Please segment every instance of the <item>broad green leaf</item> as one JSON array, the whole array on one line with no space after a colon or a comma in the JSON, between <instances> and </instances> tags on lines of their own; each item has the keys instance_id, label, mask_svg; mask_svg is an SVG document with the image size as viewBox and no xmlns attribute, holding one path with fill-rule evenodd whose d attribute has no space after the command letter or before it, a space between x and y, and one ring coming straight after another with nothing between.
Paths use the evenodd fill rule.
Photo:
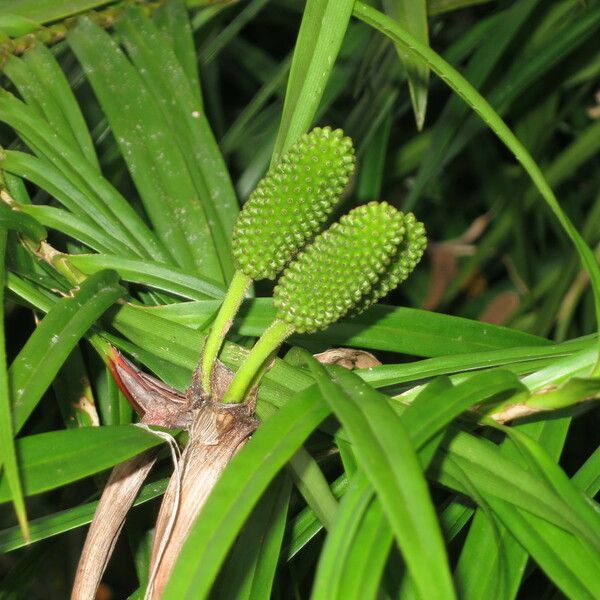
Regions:
<instances>
[{"instance_id":1,"label":"broad green leaf","mask_svg":"<svg viewBox=\"0 0 600 600\"><path fill-rule=\"evenodd\" d=\"M17 441L17 448L22 465L24 490L27 495L32 495L60 487L74 481L102 471L163 442L162 438L135 426L104 426L71 429L43 433L22 438ZM10 499L7 483L3 477L0 481L0 502L5 502Z\"/></svg>"},{"instance_id":2,"label":"broad green leaf","mask_svg":"<svg viewBox=\"0 0 600 600\"><path fill-rule=\"evenodd\" d=\"M51 308L12 363L9 370L9 380L13 401L13 419L15 430L19 431L39 401L63 363L78 342L94 323L125 291L118 283L117 274L111 271L102 271L86 280L72 296L61 299Z\"/></svg>"},{"instance_id":3,"label":"broad green leaf","mask_svg":"<svg viewBox=\"0 0 600 600\"><path fill-rule=\"evenodd\" d=\"M324 397L340 420L354 446L358 460L374 488L381 503L419 593L428 598L455 598L446 555L438 523L416 452L401 421L389 405L384 396L374 391L354 375L342 369L335 369L335 381L330 380L323 368L311 360L310 366ZM344 388L336 381L345 381ZM351 387L354 391L347 393Z\"/></svg>"},{"instance_id":4,"label":"broad green leaf","mask_svg":"<svg viewBox=\"0 0 600 600\"><path fill-rule=\"evenodd\" d=\"M12 500L18 520L22 537L25 541L29 540L30 535L20 473L19 464L13 438L13 429L7 368L5 334L5 313L4 296L6 272L5 265L5 255L8 232L0 225L0 467L3 466L3 478L5 482L7 500Z\"/></svg>"},{"instance_id":5,"label":"broad green leaf","mask_svg":"<svg viewBox=\"0 0 600 600\"><path fill-rule=\"evenodd\" d=\"M354 2L350 0L308 0L304 10L292 60L281 121L273 153L273 163L304 133L309 129L313 121L348 26Z\"/></svg>"},{"instance_id":6,"label":"broad green leaf","mask_svg":"<svg viewBox=\"0 0 600 600\"><path fill-rule=\"evenodd\" d=\"M329 412L315 388L311 387L297 395L265 422L261 426L246 445L232 461L218 482L187 538L163 595L164 600L201 599L207 597L218 570L247 517L277 473L293 455Z\"/></svg>"},{"instance_id":7,"label":"broad green leaf","mask_svg":"<svg viewBox=\"0 0 600 600\"><path fill-rule=\"evenodd\" d=\"M427 103L427 93L429 74L429 69L427 63L416 57L401 46L397 46L397 53L406 70L409 88L417 129L422 130L425 118ZM384 0L385 12L422 43L427 45L429 40L427 16L428 9L426 0Z\"/></svg>"}]
</instances>

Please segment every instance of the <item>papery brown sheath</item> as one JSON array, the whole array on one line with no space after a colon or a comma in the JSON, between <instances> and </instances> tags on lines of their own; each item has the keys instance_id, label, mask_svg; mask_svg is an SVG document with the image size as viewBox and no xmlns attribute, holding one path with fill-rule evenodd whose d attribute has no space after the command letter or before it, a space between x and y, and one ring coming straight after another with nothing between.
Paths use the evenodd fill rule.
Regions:
<instances>
[{"instance_id":1,"label":"papery brown sheath","mask_svg":"<svg viewBox=\"0 0 600 600\"><path fill-rule=\"evenodd\" d=\"M150 565L151 580L145 598L159 598L191 526L226 465L243 445L258 425L252 416L255 408L255 394L246 404L224 405L219 401L232 377L232 372L218 361L213 373L212 398L206 397L200 385L201 377L199 370L194 373L192 384L184 394L140 370L114 348L108 363L115 380L140 417L142 424L189 430L189 440L182 454L178 478L175 474L169 482L157 520ZM140 488L156 460L159 451L152 449L115 467L104 490L89 530L76 573L71 600L89 600L94 597L126 517ZM178 505L174 506L177 495L176 490L180 491Z\"/></svg>"}]
</instances>

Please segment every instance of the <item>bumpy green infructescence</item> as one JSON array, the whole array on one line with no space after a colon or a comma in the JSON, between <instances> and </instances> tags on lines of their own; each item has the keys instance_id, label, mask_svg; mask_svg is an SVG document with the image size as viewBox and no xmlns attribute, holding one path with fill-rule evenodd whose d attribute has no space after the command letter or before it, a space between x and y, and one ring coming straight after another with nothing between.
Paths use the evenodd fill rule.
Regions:
<instances>
[{"instance_id":1,"label":"bumpy green infructescence","mask_svg":"<svg viewBox=\"0 0 600 600\"><path fill-rule=\"evenodd\" d=\"M273 298L277 311L275 319L259 339L234 377L223 399L227 403L242 402L251 385L255 385L265 364L281 344L293 333L309 333L325 328L346 315L360 312L375 302L408 276L422 257L426 242L423 224L418 222L412 214L405 215L386 203L373 202L356 208L315 238L287 267L275 288Z\"/></svg>"},{"instance_id":2,"label":"bumpy green infructescence","mask_svg":"<svg viewBox=\"0 0 600 600\"><path fill-rule=\"evenodd\" d=\"M347 184L354 168L354 152L351 139L344 136L342 131L326 127L314 129L300 138L261 181L240 212L233 231L232 251L236 269L255 280L274 278L306 243L314 237L328 217Z\"/></svg>"},{"instance_id":3,"label":"bumpy green infructescence","mask_svg":"<svg viewBox=\"0 0 600 600\"><path fill-rule=\"evenodd\" d=\"M324 328L341 318L357 306L366 305L382 286L381 277L389 271L403 270L393 264L405 235L404 215L385 202L373 202L356 208L342 218L314 240L287 268L276 286L273 297L278 319L292 325L296 332L313 332Z\"/></svg>"},{"instance_id":4,"label":"bumpy green infructescence","mask_svg":"<svg viewBox=\"0 0 600 600\"><path fill-rule=\"evenodd\" d=\"M359 314L378 301L407 279L420 261L427 246L427 239L424 225L416 219L413 213L402 213L404 221L404 236L400 244L396 255L378 282L367 295L363 296L360 301L351 311L352 316Z\"/></svg>"}]
</instances>

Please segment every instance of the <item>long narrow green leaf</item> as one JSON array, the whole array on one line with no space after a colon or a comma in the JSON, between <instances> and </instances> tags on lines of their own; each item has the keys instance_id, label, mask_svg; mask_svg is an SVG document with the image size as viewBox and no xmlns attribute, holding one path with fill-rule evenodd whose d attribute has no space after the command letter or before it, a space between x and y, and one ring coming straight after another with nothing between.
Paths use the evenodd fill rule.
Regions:
<instances>
[{"instance_id":1,"label":"long narrow green leaf","mask_svg":"<svg viewBox=\"0 0 600 600\"><path fill-rule=\"evenodd\" d=\"M199 78L196 52L193 35L192 26L188 17L188 12L184 2L179 0L169 0L161 5L153 16L158 27L169 39L179 62L183 68L197 103L203 110L203 103Z\"/></svg>"},{"instance_id":2,"label":"long narrow green leaf","mask_svg":"<svg viewBox=\"0 0 600 600\"><path fill-rule=\"evenodd\" d=\"M104 269L112 269L119 273L120 277L126 281L141 283L153 288L173 293L188 299L199 300L209 298L223 299L225 291L222 285L218 282L191 275L184 271L173 267L166 267L160 264L147 261L135 260L113 255L95 254L79 254L77 255L68 255L69 262L86 274L94 273Z\"/></svg>"},{"instance_id":3,"label":"long narrow green leaf","mask_svg":"<svg viewBox=\"0 0 600 600\"><path fill-rule=\"evenodd\" d=\"M322 366L310 361L311 370L325 398L340 420L353 444L357 457L376 492L392 528L417 589L425 598L454 598L455 594L440 530L416 452L400 420L391 408L383 395L377 393L354 375L342 369L335 369L336 380L345 382L345 389L354 388L354 393L350 394L328 377Z\"/></svg>"},{"instance_id":4,"label":"long narrow green leaf","mask_svg":"<svg viewBox=\"0 0 600 600\"><path fill-rule=\"evenodd\" d=\"M504 524L540 565L544 571L569 598L593 599L600 595L600 585L597 574L600 564L598 553L594 551L580 539L571 535L549 522L521 510L514 512L509 505L491 497L489 501L492 508Z\"/></svg>"},{"instance_id":5,"label":"long narrow green leaf","mask_svg":"<svg viewBox=\"0 0 600 600\"><path fill-rule=\"evenodd\" d=\"M59 535L91 523L99 501L94 501L81 504L71 508L39 518L30 521L30 541L35 542ZM5 553L22 547L26 545L16 527L0 530L0 552ZM163 494L168 484L168 479L163 479L153 483L149 483L142 487L133 505L137 506L147 502Z\"/></svg>"},{"instance_id":6,"label":"long narrow green leaf","mask_svg":"<svg viewBox=\"0 0 600 600\"><path fill-rule=\"evenodd\" d=\"M3 168L10 172L31 180L37 183L41 175L42 182L49 182L53 189L48 190L66 205L74 190L77 190L75 204L80 206L80 213L85 213L101 226L132 249L140 256L150 256L165 260L168 255L133 208L89 163L81 158L79 151L54 133L47 123L38 117L25 105L15 98L3 96L0 100L0 119L11 125L34 151L45 159L41 161L22 153L0 152L0 160ZM66 193L60 191L65 181L68 187ZM42 183L41 188L47 189Z\"/></svg>"},{"instance_id":7,"label":"long narrow green leaf","mask_svg":"<svg viewBox=\"0 0 600 600\"><path fill-rule=\"evenodd\" d=\"M583 466L579 469L573 478L573 481L578 488L583 490L588 496L592 497L596 495L600 489L600 445L586 461Z\"/></svg>"},{"instance_id":8,"label":"long narrow green leaf","mask_svg":"<svg viewBox=\"0 0 600 600\"><path fill-rule=\"evenodd\" d=\"M471 525L457 565L455 579L463 597L474 599L502 594L502 597L514 597L522 580L529 557L528 553L512 534L494 517L489 514L490 509L486 502L485 512L479 509ZM514 427L525 431L545 445L557 460L560 455L568 429L567 419L556 420L520 425ZM519 453L507 439L501 445L501 452L514 460L520 461ZM499 580L504 588L499 590Z\"/></svg>"},{"instance_id":9,"label":"long narrow green leaf","mask_svg":"<svg viewBox=\"0 0 600 600\"><path fill-rule=\"evenodd\" d=\"M19 431L40 400L61 366L77 343L90 327L125 291L118 283L118 276L112 271L103 271L87 279L72 296L59 300L42 321L12 363L9 370L9 379L13 402L13 419L15 430Z\"/></svg>"},{"instance_id":10,"label":"long narrow green leaf","mask_svg":"<svg viewBox=\"0 0 600 600\"><path fill-rule=\"evenodd\" d=\"M326 331L312 334L309 339L330 345L334 344L402 353L419 356L439 356L526 346L538 347L550 346L550 341L517 330L463 318L411 308L376 305L358 316L330 326ZM271 322L275 315L271 299L259 298L245 303L234 326L241 335L259 336ZM184 303L157 309L157 313L178 322L189 323L214 311L214 305L201 303ZM292 340L307 339L297 335Z\"/></svg>"},{"instance_id":11,"label":"long narrow green leaf","mask_svg":"<svg viewBox=\"0 0 600 600\"><path fill-rule=\"evenodd\" d=\"M441 456L435 459L441 482L445 481L445 460L450 459L453 468L457 468L468 474L469 479L486 498L495 497L546 520L555 526L562 528L583 540L589 539L594 547L600 548L600 539L595 532L592 532L576 511L572 508L544 482L534 476L517 463L505 457L495 444L462 432L457 432L450 441L443 444L445 458Z\"/></svg>"},{"instance_id":12,"label":"long narrow green leaf","mask_svg":"<svg viewBox=\"0 0 600 600\"><path fill-rule=\"evenodd\" d=\"M218 482L186 540L163 594L165 600L201 599L207 597L218 570L244 522L272 479L329 412L314 387L301 392L273 416L263 423L252 438L230 464Z\"/></svg>"},{"instance_id":13,"label":"long narrow green leaf","mask_svg":"<svg viewBox=\"0 0 600 600\"><path fill-rule=\"evenodd\" d=\"M311 508L325 528L329 529L331 526L338 508L337 502L329 487L329 485L318 464L304 448L300 448L298 452L291 459L289 465L296 486Z\"/></svg>"},{"instance_id":14,"label":"long narrow green leaf","mask_svg":"<svg viewBox=\"0 0 600 600\"><path fill-rule=\"evenodd\" d=\"M226 281L232 276L234 270L230 252L230 236L238 210L237 202L231 181L206 117L198 100L199 92L192 89L192 84L177 57L150 19L139 9L130 9L123 18L118 21L117 26L129 55L159 105L186 162L187 169L195 187L199 200L188 204L189 219L193 219L194 210L204 209L210 225L210 230Z\"/></svg>"},{"instance_id":15,"label":"long narrow green leaf","mask_svg":"<svg viewBox=\"0 0 600 600\"><path fill-rule=\"evenodd\" d=\"M82 65L106 116L155 230L165 245L177 259L179 266L221 281L223 276L206 215L182 153L171 133L171 128L151 90L136 69L109 35L87 18L83 18L68 34L69 44ZM186 114L185 120L189 127L195 117L193 109ZM163 101L171 102L171 95Z\"/></svg>"},{"instance_id":16,"label":"long narrow green leaf","mask_svg":"<svg viewBox=\"0 0 600 600\"><path fill-rule=\"evenodd\" d=\"M429 70L427 63L415 57L401 46L397 46L397 52L406 69L411 100L418 131L423 128L426 113ZM422 43L427 45L429 41L427 15L428 9L426 0L384 0L385 12Z\"/></svg>"},{"instance_id":17,"label":"long narrow green leaf","mask_svg":"<svg viewBox=\"0 0 600 600\"><path fill-rule=\"evenodd\" d=\"M526 0L508 7L502 14L502 18L489 33L471 59L465 70L465 76L476 88L481 88L503 54L537 4L540 0ZM459 97L453 96L448 102L441 114L433 130L432 139L427 151L421 162L417 176L406 200L407 209L413 209L420 194L426 184L438 171L448 146L457 132L468 113L468 108Z\"/></svg>"},{"instance_id":18,"label":"long narrow green leaf","mask_svg":"<svg viewBox=\"0 0 600 600\"><path fill-rule=\"evenodd\" d=\"M357 543L356 537L361 527L367 511L372 502L375 493L364 473L359 470L352 479L340 505L339 513L336 518L335 525L327 537L325 545L320 556L311 598L315 599L338 598L347 597L341 593L344 583L344 560L347 555ZM372 547L364 548L368 552L372 552Z\"/></svg>"},{"instance_id":19,"label":"long narrow green leaf","mask_svg":"<svg viewBox=\"0 0 600 600\"><path fill-rule=\"evenodd\" d=\"M65 130L69 131L89 163L99 171L100 169L91 136L84 119L79 106L67 79L54 56L43 44L37 44L25 53L24 60L36 76L47 93L55 102L63 116L67 126Z\"/></svg>"},{"instance_id":20,"label":"long narrow green leaf","mask_svg":"<svg viewBox=\"0 0 600 600\"><path fill-rule=\"evenodd\" d=\"M11 0L6 7L0 7L0 14L16 14L43 23L59 20L72 15L109 3L107 0Z\"/></svg>"},{"instance_id":21,"label":"long narrow green leaf","mask_svg":"<svg viewBox=\"0 0 600 600\"><path fill-rule=\"evenodd\" d=\"M528 151L489 104L469 82L432 50L421 43L384 15L361 2L357 2L354 7L355 15L394 41L428 62L432 70L438 74L484 121L513 153L528 174L541 195L573 243L588 275L589 275L594 293L597 325L600 326L600 268L593 253L562 209L558 201L539 168ZM595 369L600 369L599 360Z\"/></svg>"},{"instance_id":22,"label":"long narrow green leaf","mask_svg":"<svg viewBox=\"0 0 600 600\"><path fill-rule=\"evenodd\" d=\"M288 528L290 533L290 541L288 546L284 550L284 554L288 561L292 560L308 543L316 537L324 527L310 507L306 507L291 521ZM346 476L343 475L332 483L331 490L336 499L340 499L346 492L348 481Z\"/></svg>"},{"instance_id":23,"label":"long narrow green leaf","mask_svg":"<svg viewBox=\"0 0 600 600\"><path fill-rule=\"evenodd\" d=\"M98 227L90 223L85 219L66 210L46 205L19 205L19 210L26 214L33 216L37 221L46 227L60 232L98 252L110 254L128 255L131 251Z\"/></svg>"},{"instance_id":24,"label":"long narrow green leaf","mask_svg":"<svg viewBox=\"0 0 600 600\"><path fill-rule=\"evenodd\" d=\"M600 521L598 506L590 503L588 498L573 483L542 446L531 437L517 429L503 427L502 430L506 432L510 439L517 447L523 456L527 465L554 490L579 517L582 523L587 523L586 537L591 546L597 545L597 551L600 558Z\"/></svg>"},{"instance_id":25,"label":"long narrow green leaf","mask_svg":"<svg viewBox=\"0 0 600 600\"><path fill-rule=\"evenodd\" d=\"M104 470L164 442L162 438L135 426L102 426L70 429L43 433L22 438L17 441L18 452L23 466L23 482L25 494L32 495L53 489ZM6 502L10 497L6 480L3 477L0 481L0 502Z\"/></svg>"},{"instance_id":26,"label":"long narrow green leaf","mask_svg":"<svg viewBox=\"0 0 600 600\"><path fill-rule=\"evenodd\" d=\"M411 437L419 447L424 444L456 417L475 404L482 403L498 394L516 391L522 391L526 389L513 373L499 369L479 374L475 374L466 381L425 402L418 402L418 397L402 414L402 422L410 432Z\"/></svg>"},{"instance_id":27,"label":"long narrow green leaf","mask_svg":"<svg viewBox=\"0 0 600 600\"><path fill-rule=\"evenodd\" d=\"M354 0L308 0L304 11L292 60L281 121L273 153L273 162L286 151L298 138L310 128L316 113L345 34L352 11Z\"/></svg>"},{"instance_id":28,"label":"long narrow green leaf","mask_svg":"<svg viewBox=\"0 0 600 600\"><path fill-rule=\"evenodd\" d=\"M268 489L267 493L262 497L243 529L222 570L215 586L212 598L224 600L234 599L239 600L269 600L283 540L290 496L291 486L289 478L284 476L276 479Z\"/></svg>"},{"instance_id":29,"label":"long narrow green leaf","mask_svg":"<svg viewBox=\"0 0 600 600\"><path fill-rule=\"evenodd\" d=\"M25 504L16 451L14 443L8 380L5 341L4 295L5 285L5 254L7 238L7 231L0 224L0 465L3 465L4 479L6 484L7 492L7 500L12 500L18 520L23 539L27 541L30 535Z\"/></svg>"},{"instance_id":30,"label":"long narrow green leaf","mask_svg":"<svg viewBox=\"0 0 600 600\"><path fill-rule=\"evenodd\" d=\"M12 209L0 200L0 228L13 230L18 232L33 241L38 243L47 237L47 233L43 226L35 219L27 214Z\"/></svg>"}]
</instances>

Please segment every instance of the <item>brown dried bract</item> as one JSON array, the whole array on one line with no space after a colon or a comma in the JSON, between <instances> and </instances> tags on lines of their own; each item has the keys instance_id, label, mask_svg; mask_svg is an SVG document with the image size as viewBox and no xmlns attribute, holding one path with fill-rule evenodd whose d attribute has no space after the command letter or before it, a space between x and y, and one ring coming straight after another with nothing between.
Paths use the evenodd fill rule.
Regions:
<instances>
[{"instance_id":1,"label":"brown dried bract","mask_svg":"<svg viewBox=\"0 0 600 600\"><path fill-rule=\"evenodd\" d=\"M191 384L185 395L140 370L114 349L110 361L111 371L121 389L141 417L141 423L169 428L183 428L189 430L189 440L182 454L181 460L168 485L157 520L151 560L150 579L146 598L158 598L163 590L176 559L192 525L223 470L256 428L258 423L253 417L256 400L256 389L245 404L227 405L219 402L233 377L233 372L218 361L213 372L212 397L207 397L200 383L202 375L197 368ZM71 600L87 600L93 598L128 513L142 484L156 460L158 450L151 450L114 468L90 527L79 563L71 596Z\"/></svg>"},{"instance_id":2,"label":"brown dried bract","mask_svg":"<svg viewBox=\"0 0 600 600\"><path fill-rule=\"evenodd\" d=\"M335 364L350 370L368 368L378 366L382 364L373 354L362 350L343 348L335 348L313 355L321 364Z\"/></svg>"}]
</instances>

